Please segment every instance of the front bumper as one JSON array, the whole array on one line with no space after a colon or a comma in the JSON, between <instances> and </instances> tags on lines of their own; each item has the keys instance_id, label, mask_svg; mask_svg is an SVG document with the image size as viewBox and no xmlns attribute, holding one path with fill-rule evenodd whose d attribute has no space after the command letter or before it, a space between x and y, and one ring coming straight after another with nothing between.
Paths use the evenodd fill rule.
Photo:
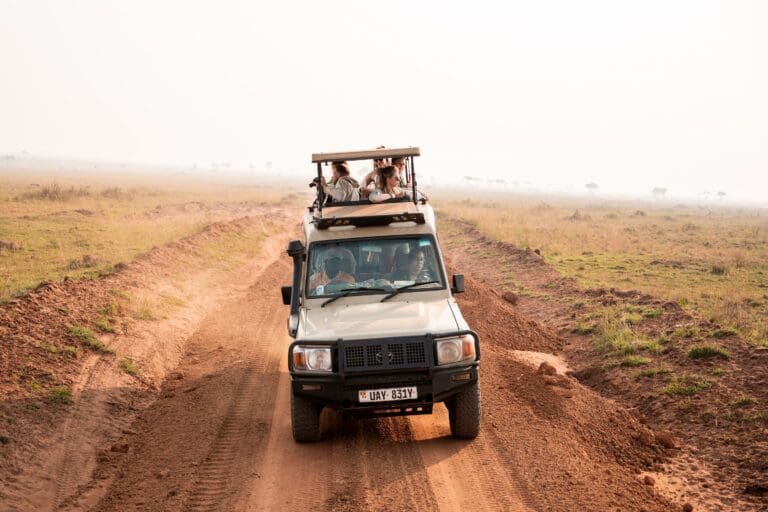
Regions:
<instances>
[{"instance_id":1,"label":"front bumper","mask_svg":"<svg viewBox=\"0 0 768 512\"><path fill-rule=\"evenodd\" d=\"M334 354L334 373L313 373L294 371L289 351L289 368L291 375L293 393L310 399L320 405L359 415L396 415L427 414L431 412L433 404L449 399L466 387L478 381L479 361L480 355L478 337L474 332L465 331L458 334L470 334L475 338L476 354L475 360L448 366L435 365L434 340L445 335L418 337L326 342L313 341L309 342L297 341L291 346L313 344L331 346ZM373 367L363 364L349 364L365 360L365 358L352 361L349 354L356 355L357 347L375 347L386 352L388 347L395 349L398 344L408 345L409 356L415 344L424 344L424 357L398 360L396 364L378 361ZM359 390L402 387L415 386L417 390L417 399L401 401L361 403L358 394Z\"/></svg>"}]
</instances>

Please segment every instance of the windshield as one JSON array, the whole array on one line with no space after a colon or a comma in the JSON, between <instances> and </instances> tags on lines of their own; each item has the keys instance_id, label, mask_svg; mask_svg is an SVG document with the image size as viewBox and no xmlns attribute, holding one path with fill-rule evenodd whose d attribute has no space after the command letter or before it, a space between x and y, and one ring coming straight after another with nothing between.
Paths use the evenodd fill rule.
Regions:
<instances>
[{"instance_id":1,"label":"windshield","mask_svg":"<svg viewBox=\"0 0 768 512\"><path fill-rule=\"evenodd\" d=\"M407 286L414 292L444 287L444 275L438 258L434 238L428 234L422 236L334 241L325 243L316 243L310 246L306 289L308 298L325 297L351 294L350 290L361 293L388 293ZM423 286L411 286L417 283L424 283Z\"/></svg>"}]
</instances>

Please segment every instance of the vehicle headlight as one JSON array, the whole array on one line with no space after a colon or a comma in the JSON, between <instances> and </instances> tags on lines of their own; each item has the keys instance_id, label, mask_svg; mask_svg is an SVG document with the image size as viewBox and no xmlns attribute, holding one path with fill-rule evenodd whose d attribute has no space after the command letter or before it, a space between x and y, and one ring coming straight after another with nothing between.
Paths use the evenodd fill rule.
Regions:
<instances>
[{"instance_id":1,"label":"vehicle headlight","mask_svg":"<svg viewBox=\"0 0 768 512\"><path fill-rule=\"evenodd\" d=\"M296 345L292 351L293 370L317 371L332 372L332 361L331 348L327 346L312 346Z\"/></svg>"},{"instance_id":2,"label":"vehicle headlight","mask_svg":"<svg viewBox=\"0 0 768 512\"><path fill-rule=\"evenodd\" d=\"M475 349L475 340L473 336L467 334L462 336L442 339L436 341L437 355L437 361L438 365L442 365L454 363L467 360L474 360L476 356Z\"/></svg>"}]
</instances>

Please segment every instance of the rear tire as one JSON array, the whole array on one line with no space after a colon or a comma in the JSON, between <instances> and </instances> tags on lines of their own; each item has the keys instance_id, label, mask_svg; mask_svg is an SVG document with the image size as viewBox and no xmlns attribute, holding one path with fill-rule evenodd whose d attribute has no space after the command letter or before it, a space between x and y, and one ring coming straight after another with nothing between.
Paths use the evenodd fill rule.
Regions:
<instances>
[{"instance_id":1,"label":"rear tire","mask_svg":"<svg viewBox=\"0 0 768 512\"><path fill-rule=\"evenodd\" d=\"M320 415L322 407L316 404L307 398L291 393L291 416L293 437L296 442L314 442L321 439Z\"/></svg>"},{"instance_id":2,"label":"rear tire","mask_svg":"<svg viewBox=\"0 0 768 512\"><path fill-rule=\"evenodd\" d=\"M481 398L479 384L476 382L452 397L450 401L446 404L448 408L451 432L455 438L466 439L475 439L479 433L481 416Z\"/></svg>"}]
</instances>

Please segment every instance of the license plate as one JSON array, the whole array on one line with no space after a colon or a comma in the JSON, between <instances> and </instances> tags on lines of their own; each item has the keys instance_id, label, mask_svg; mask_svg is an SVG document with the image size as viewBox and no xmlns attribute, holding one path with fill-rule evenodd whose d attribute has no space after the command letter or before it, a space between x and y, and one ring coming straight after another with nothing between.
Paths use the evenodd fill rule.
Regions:
<instances>
[{"instance_id":1,"label":"license plate","mask_svg":"<svg viewBox=\"0 0 768 512\"><path fill-rule=\"evenodd\" d=\"M416 399L417 397L417 389L414 385L413 387L407 387L391 388L368 390L359 390L359 402L377 402L394 401Z\"/></svg>"}]
</instances>

